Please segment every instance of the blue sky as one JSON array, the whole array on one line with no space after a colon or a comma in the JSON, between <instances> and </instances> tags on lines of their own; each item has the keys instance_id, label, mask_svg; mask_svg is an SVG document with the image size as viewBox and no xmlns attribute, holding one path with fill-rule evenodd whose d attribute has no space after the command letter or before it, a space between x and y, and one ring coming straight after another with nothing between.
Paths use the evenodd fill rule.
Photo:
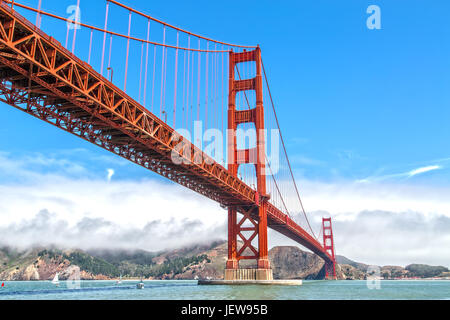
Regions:
<instances>
[{"instance_id":1,"label":"blue sky","mask_svg":"<svg viewBox=\"0 0 450 320\"><path fill-rule=\"evenodd\" d=\"M237 8L218 1L173 2L161 1L132 1L133 7L176 25L210 37L241 44L260 44L267 69L289 155L301 175L311 179L327 180L340 179L363 179L375 175L390 175L409 171L423 166L438 165L443 169L416 177L420 182L446 184L450 171L445 169L449 162L437 160L449 158L450 131L448 127L450 94L447 89L450 84L450 44L448 40L450 28L446 22L446 13L450 6L446 1L435 1L432 7L421 1L288 1L282 3L246 1L239 4ZM103 152L63 132L47 126L10 108L0 108L3 119L8 119L0 130L9 137L0 142L1 150L22 152L58 150L61 145ZM82 22L103 26L104 1L81 1ZM370 30L366 27L367 7L371 4L378 4L381 10L382 30ZM64 15L65 8L77 1L59 1L43 0L43 8ZM115 30L126 32L128 16L117 10L114 22L109 24ZM148 174L130 165L126 176ZM59 30L55 35L64 44L64 31ZM49 28L52 22L44 16L43 27ZM24 2L37 6L37 0ZM34 13L29 16L34 23ZM77 48L84 44L77 42Z\"/></svg>"},{"instance_id":2,"label":"blue sky","mask_svg":"<svg viewBox=\"0 0 450 320\"><path fill-rule=\"evenodd\" d=\"M448 23L449 1L430 2L409 0L385 1L242 1L235 5L222 1L124 1L126 4L167 22L215 39L242 44L260 44L279 118L290 156L308 208L312 210L332 212L332 206L320 206L319 196L324 189L344 192L346 197L332 204L353 202L352 196L360 183L374 199L385 200L390 194L403 200L388 205L344 206L335 213L358 215L366 210L382 210L392 212L405 212L416 209L426 217L430 213L418 208L432 207L433 214L448 216L450 211L444 196L450 187L450 130L448 125L450 117L450 27ZM114 169L113 181L140 181L144 179L160 180L156 175L6 105L1 104L0 115L4 120L1 129L0 154L6 163L17 161L24 164L19 171L30 170L42 176L55 173L68 178L79 179L79 177L106 180L108 169ZM82 22L103 26L105 2L81 0ZM366 26L367 6L377 4L381 10L381 30L369 30ZM67 6L77 2L43 0L43 9L63 15ZM0 174L2 184L23 182L29 175L16 176L5 169ZM114 29L126 33L128 15L119 13L113 23ZM364 259L364 249L359 251L339 238L337 243L350 254ZM64 44L65 31L53 27L54 36ZM48 18L43 18L43 27L47 32L53 25ZM417 196L426 194L430 197L412 205ZM37 0L21 0L37 8ZM43 156L43 161L25 161L37 156ZM365 202L363 195L358 194L358 203ZM385 190L387 194L374 194L375 190ZM34 23L35 14L26 15ZM409 255L397 263L408 261ZM377 257L374 262L386 260Z\"/></svg>"}]
</instances>

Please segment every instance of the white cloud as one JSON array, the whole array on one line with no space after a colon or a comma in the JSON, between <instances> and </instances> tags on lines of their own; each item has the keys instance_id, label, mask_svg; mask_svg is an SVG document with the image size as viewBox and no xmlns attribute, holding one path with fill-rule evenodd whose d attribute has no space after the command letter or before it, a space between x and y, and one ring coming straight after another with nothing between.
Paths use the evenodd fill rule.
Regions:
<instances>
[{"instance_id":1,"label":"white cloud","mask_svg":"<svg viewBox=\"0 0 450 320\"><path fill-rule=\"evenodd\" d=\"M442 167L438 165L430 165L432 166L428 166L415 169L408 172L409 177L411 177L420 174L435 170L441 169Z\"/></svg>"},{"instance_id":2,"label":"white cloud","mask_svg":"<svg viewBox=\"0 0 450 320\"><path fill-rule=\"evenodd\" d=\"M0 181L0 244L12 244L23 246L52 244L69 247L88 248L96 247L158 250L227 237L227 213L215 203L183 187L153 179L136 181L113 180L109 183L102 177L89 176L82 179L64 173L64 168L73 168L73 165L55 156L54 166L62 166L54 172L39 173L27 169L26 160L0 154L0 177L8 170L21 177L17 183ZM337 253L358 261L376 264L406 264L414 262L439 264L450 266L450 234L450 187L435 187L379 182L366 184L344 181L329 183L306 180L300 180L298 184L313 227L317 233L323 216L332 216ZM294 243L274 231L269 231L269 246Z\"/></svg>"},{"instance_id":3,"label":"white cloud","mask_svg":"<svg viewBox=\"0 0 450 320\"><path fill-rule=\"evenodd\" d=\"M401 212L414 211L426 215L438 213L450 216L450 186L430 186L400 183L376 182L369 184L363 184L344 180L332 182L321 182L306 180L302 180L298 182L307 210L312 211L327 211L333 214L353 214L369 210L376 210L396 212Z\"/></svg>"},{"instance_id":4,"label":"white cloud","mask_svg":"<svg viewBox=\"0 0 450 320\"><path fill-rule=\"evenodd\" d=\"M450 254L448 248L450 248L450 217L442 214L434 214L426 216L418 212L409 211L403 212L375 211L361 211L350 219L339 219L339 214L335 217L333 225L336 237L335 242L337 252L343 255L350 256L354 259L369 264L392 265L406 265L412 263L421 263L450 266Z\"/></svg>"},{"instance_id":5,"label":"white cloud","mask_svg":"<svg viewBox=\"0 0 450 320\"><path fill-rule=\"evenodd\" d=\"M44 209L26 219L7 225L0 226L0 231L2 235L2 245L20 248L27 248L31 246L56 246L62 248L103 249L142 249L154 251L204 242L206 238L211 241L219 239L215 235L225 232L226 228L225 224L211 225L192 218L149 219L143 225L122 224L100 217L92 217L86 216L75 219L75 223L70 223L59 215Z\"/></svg>"},{"instance_id":6,"label":"white cloud","mask_svg":"<svg viewBox=\"0 0 450 320\"><path fill-rule=\"evenodd\" d=\"M23 246L54 243L55 245L80 247L135 248L150 250L156 250L198 242L203 242L217 238L217 229L224 227L226 220L226 212L213 202L181 187L153 180L108 182L88 179L78 180L61 178L57 181L44 179L40 183L29 185L16 185L0 186L0 224L1 242ZM95 222L97 227L90 229L85 222ZM224 228L223 238L227 235ZM194 224L196 228L187 227ZM160 227L150 227L156 225Z\"/></svg>"},{"instance_id":7,"label":"white cloud","mask_svg":"<svg viewBox=\"0 0 450 320\"><path fill-rule=\"evenodd\" d=\"M392 180L405 178L409 178L429 172L441 169L443 169L443 166L437 165L430 165L428 166L420 167L406 172L398 173L383 175L374 175L363 179L357 180L357 182L362 183L367 183L378 182L386 180Z\"/></svg>"},{"instance_id":8,"label":"white cloud","mask_svg":"<svg viewBox=\"0 0 450 320\"><path fill-rule=\"evenodd\" d=\"M450 251L445 249L450 247L450 187L424 186L382 182L367 184L345 181L338 181L331 183L303 180L299 180L298 184L301 190L303 202L316 235L319 233L322 217L331 216L333 220L335 241L337 253L358 261L375 264L393 264L404 265L412 263L426 263L450 266ZM272 233L269 240L272 245L276 243L294 244L280 235ZM305 226L302 215L298 214L295 220L301 225Z\"/></svg>"},{"instance_id":9,"label":"white cloud","mask_svg":"<svg viewBox=\"0 0 450 320\"><path fill-rule=\"evenodd\" d=\"M107 169L107 181L110 182L112 178L112 177L115 173L115 170L113 169Z\"/></svg>"},{"instance_id":10,"label":"white cloud","mask_svg":"<svg viewBox=\"0 0 450 320\"><path fill-rule=\"evenodd\" d=\"M78 247L136 248L150 250L160 250L165 248L212 240L221 234L226 238L226 229L221 232L227 220L226 212L216 203L178 185L156 179L151 179L135 181L111 180L88 173L84 178L72 175L72 170L66 173L64 168L72 168L78 164L56 156L50 171L43 173L30 169L35 162L34 158L26 157L13 157L7 154L0 154L0 176L16 177L16 180L0 179L0 244L14 244L22 247L37 244L51 244ZM112 177L114 171L108 171L108 178ZM94 221L97 227L93 228Z\"/></svg>"}]
</instances>

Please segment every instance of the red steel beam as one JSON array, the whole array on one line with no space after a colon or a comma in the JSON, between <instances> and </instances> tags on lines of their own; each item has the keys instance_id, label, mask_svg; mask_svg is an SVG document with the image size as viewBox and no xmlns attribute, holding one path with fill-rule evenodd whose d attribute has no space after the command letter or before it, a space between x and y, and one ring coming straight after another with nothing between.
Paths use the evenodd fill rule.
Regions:
<instances>
[{"instance_id":1,"label":"red steel beam","mask_svg":"<svg viewBox=\"0 0 450 320\"><path fill-rule=\"evenodd\" d=\"M67 50L57 41L43 32L0 0L0 100L10 105L146 168L201 194L225 206L237 206L240 212L257 206L260 202L255 191L187 140L180 136L169 126L99 74L89 65L78 58ZM303 245L330 263L333 259L315 239L271 203L267 203L268 219L268 226ZM172 161L172 153L176 154L182 162L177 164Z\"/></svg>"}]
</instances>

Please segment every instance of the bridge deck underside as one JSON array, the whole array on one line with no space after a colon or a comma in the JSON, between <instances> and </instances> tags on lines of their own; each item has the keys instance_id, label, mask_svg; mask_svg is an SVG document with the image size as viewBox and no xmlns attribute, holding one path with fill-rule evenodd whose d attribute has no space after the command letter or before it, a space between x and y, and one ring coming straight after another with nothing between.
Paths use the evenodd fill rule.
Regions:
<instances>
[{"instance_id":1,"label":"bridge deck underside","mask_svg":"<svg viewBox=\"0 0 450 320\"><path fill-rule=\"evenodd\" d=\"M225 206L236 206L247 209L258 204L255 191L236 177L232 176L226 169L178 134L174 130L95 71L87 64L66 50L61 44L38 29L32 24L0 1L0 100L31 115L67 131L201 194ZM331 257L326 253L320 243L273 205L268 203L268 226L303 245L327 261L331 261ZM178 162L173 161L173 153L178 157Z\"/></svg>"}]
</instances>

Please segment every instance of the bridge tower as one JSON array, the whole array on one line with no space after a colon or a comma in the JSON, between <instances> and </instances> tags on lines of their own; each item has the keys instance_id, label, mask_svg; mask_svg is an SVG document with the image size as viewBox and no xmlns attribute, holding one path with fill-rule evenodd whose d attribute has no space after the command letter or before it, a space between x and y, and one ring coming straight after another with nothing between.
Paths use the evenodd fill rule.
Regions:
<instances>
[{"instance_id":1,"label":"bridge tower","mask_svg":"<svg viewBox=\"0 0 450 320\"><path fill-rule=\"evenodd\" d=\"M257 181L256 205L249 207L234 205L228 207L228 258L225 273L225 280L273 280L273 275L268 258L267 227L267 202L269 198L266 192L265 157L264 113L263 100L263 84L261 64L261 51L258 46L255 50L236 53L231 50L229 56L229 93L228 116L228 170L233 176L237 176L239 165L244 164L254 163ZM237 136L236 131L239 125L245 123L254 123L256 131L256 147L247 149L237 150ZM236 104L236 93L254 89L256 97L256 105L248 110L241 108L237 111ZM255 78L245 79L236 79L235 69L238 63L253 62L257 65ZM256 260L257 269L239 269L239 261L243 259ZM257 249L252 243L258 236L258 245ZM238 238L243 241L243 245L238 249ZM238 221L238 212L244 214ZM251 236L245 236L245 232L250 232ZM245 222L251 226L244 227Z\"/></svg>"},{"instance_id":2,"label":"bridge tower","mask_svg":"<svg viewBox=\"0 0 450 320\"><path fill-rule=\"evenodd\" d=\"M331 218L323 218L322 220L323 240L323 244L324 248L330 255L333 259L333 262L329 263L330 262L325 262L325 279L333 279L333 280L337 279L336 272L336 262L335 257L334 242L332 225Z\"/></svg>"}]
</instances>

